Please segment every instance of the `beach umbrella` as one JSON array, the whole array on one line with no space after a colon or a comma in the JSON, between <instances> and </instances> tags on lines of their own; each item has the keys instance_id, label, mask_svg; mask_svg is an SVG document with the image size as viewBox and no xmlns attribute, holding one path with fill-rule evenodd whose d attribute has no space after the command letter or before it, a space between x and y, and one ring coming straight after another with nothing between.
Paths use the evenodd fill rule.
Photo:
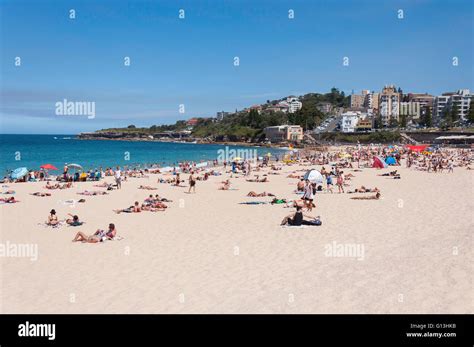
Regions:
<instances>
[{"instance_id":1,"label":"beach umbrella","mask_svg":"<svg viewBox=\"0 0 474 347\"><path fill-rule=\"evenodd\" d=\"M388 165L396 165L396 161L394 157L393 157L390 156L386 158L385 161Z\"/></svg>"},{"instance_id":2,"label":"beach umbrella","mask_svg":"<svg viewBox=\"0 0 474 347\"><path fill-rule=\"evenodd\" d=\"M305 180L309 180L312 183L318 183L322 184L323 182L323 177L319 171L317 170L309 170L305 173L304 178Z\"/></svg>"},{"instance_id":3,"label":"beach umbrella","mask_svg":"<svg viewBox=\"0 0 474 347\"><path fill-rule=\"evenodd\" d=\"M27 175L28 173L28 171L26 167L21 167L12 171L11 176L12 179L18 179L23 177Z\"/></svg>"},{"instance_id":4,"label":"beach umbrella","mask_svg":"<svg viewBox=\"0 0 474 347\"><path fill-rule=\"evenodd\" d=\"M71 169L79 170L83 170L83 167L81 165L73 163L69 164L67 164L67 167Z\"/></svg>"},{"instance_id":5,"label":"beach umbrella","mask_svg":"<svg viewBox=\"0 0 474 347\"><path fill-rule=\"evenodd\" d=\"M58 168L57 168L51 164L44 164L40 166L40 168L48 170L58 170Z\"/></svg>"}]
</instances>

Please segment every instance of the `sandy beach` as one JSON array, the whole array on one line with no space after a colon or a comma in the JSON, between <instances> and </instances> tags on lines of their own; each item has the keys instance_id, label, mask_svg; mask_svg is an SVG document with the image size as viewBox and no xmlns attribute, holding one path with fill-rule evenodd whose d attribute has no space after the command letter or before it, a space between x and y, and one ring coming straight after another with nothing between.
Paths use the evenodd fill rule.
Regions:
<instances>
[{"instance_id":1,"label":"sandy beach","mask_svg":"<svg viewBox=\"0 0 474 347\"><path fill-rule=\"evenodd\" d=\"M472 271L473 259L472 234L474 229L473 206L474 171L456 167L453 173L425 173L397 166L401 180L376 175L392 170L367 168L353 174L348 190L363 185L382 189L381 200L357 201L349 198L358 194L316 193L316 208L310 213L321 216L322 226L297 228L281 227L280 220L295 209L272 204L242 205L245 201L271 201L271 197L247 198L248 191L270 192L281 198L294 199L297 179L287 177L291 172L321 167L321 165L285 165L278 175L268 175L269 183L246 182L243 176L230 178L234 190L219 191L220 182L230 177L229 173L210 177L208 181L197 181L197 194L186 194L188 188L157 183L158 174L144 178L129 178L121 188L103 196L85 196L86 202L69 205L63 201L80 198L78 191L106 189L93 187L94 182L75 183L72 189L50 191L51 197L37 197L29 194L43 189L44 182L7 184L20 203L0 205L1 243L37 244L39 258L0 257L0 313L473 313ZM112 210L128 207L136 200L142 202L151 192L172 200L167 211L115 214ZM108 223L114 223L122 240L93 244L70 242L78 230L90 235L99 228L106 230ZM42 225L53 207L61 220L69 213L78 214L85 224L78 227L63 226L53 229ZM328 247L357 244L364 251L356 257L328 255ZM139 190L138 185L158 187L157 191Z\"/></svg>"}]
</instances>

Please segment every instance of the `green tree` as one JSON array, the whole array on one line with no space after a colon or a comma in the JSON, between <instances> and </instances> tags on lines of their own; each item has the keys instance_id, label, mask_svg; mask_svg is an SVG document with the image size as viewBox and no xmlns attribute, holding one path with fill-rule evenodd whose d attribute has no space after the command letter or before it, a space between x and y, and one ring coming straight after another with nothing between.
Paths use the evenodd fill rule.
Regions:
<instances>
[{"instance_id":1,"label":"green tree","mask_svg":"<svg viewBox=\"0 0 474 347\"><path fill-rule=\"evenodd\" d=\"M394 128L398 127L399 124L397 119L393 117L391 117L389 122L389 126L390 128Z\"/></svg>"},{"instance_id":2,"label":"green tree","mask_svg":"<svg viewBox=\"0 0 474 347\"><path fill-rule=\"evenodd\" d=\"M454 123L458 121L459 119L459 113L458 106L454 103L452 103L451 108L450 116L451 118L451 122Z\"/></svg>"},{"instance_id":3,"label":"green tree","mask_svg":"<svg viewBox=\"0 0 474 347\"><path fill-rule=\"evenodd\" d=\"M401 115L400 123L400 127L405 128L406 128L407 124L407 115L403 114L404 115Z\"/></svg>"},{"instance_id":4,"label":"green tree","mask_svg":"<svg viewBox=\"0 0 474 347\"><path fill-rule=\"evenodd\" d=\"M428 106L426 109L425 113L423 117L423 125L425 125L427 127L432 127L433 123L432 119L431 108Z\"/></svg>"}]
</instances>

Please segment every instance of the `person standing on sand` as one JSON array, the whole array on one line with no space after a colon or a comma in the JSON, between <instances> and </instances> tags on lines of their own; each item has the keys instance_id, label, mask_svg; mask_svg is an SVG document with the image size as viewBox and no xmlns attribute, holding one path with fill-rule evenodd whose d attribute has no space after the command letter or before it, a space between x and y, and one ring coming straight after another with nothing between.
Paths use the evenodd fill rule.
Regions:
<instances>
[{"instance_id":1,"label":"person standing on sand","mask_svg":"<svg viewBox=\"0 0 474 347\"><path fill-rule=\"evenodd\" d=\"M189 177L189 188L188 193L192 193L191 192L192 189L194 193L196 193L195 189L196 185L196 180L194 176L194 171L191 171L191 173Z\"/></svg>"},{"instance_id":2,"label":"person standing on sand","mask_svg":"<svg viewBox=\"0 0 474 347\"><path fill-rule=\"evenodd\" d=\"M343 186L344 182L344 178L343 171L339 171L337 177L337 181L336 183L338 187L338 192L341 193L341 192L344 193L344 189Z\"/></svg>"},{"instance_id":3,"label":"person standing on sand","mask_svg":"<svg viewBox=\"0 0 474 347\"><path fill-rule=\"evenodd\" d=\"M117 165L116 169L115 173L114 173L116 185L117 185L117 189L121 189L121 173L119 165L118 167Z\"/></svg>"},{"instance_id":4,"label":"person standing on sand","mask_svg":"<svg viewBox=\"0 0 474 347\"><path fill-rule=\"evenodd\" d=\"M313 190L312 186L309 181L310 180L306 180L306 183L304 188L303 199L308 212L312 211L313 199Z\"/></svg>"}]
</instances>

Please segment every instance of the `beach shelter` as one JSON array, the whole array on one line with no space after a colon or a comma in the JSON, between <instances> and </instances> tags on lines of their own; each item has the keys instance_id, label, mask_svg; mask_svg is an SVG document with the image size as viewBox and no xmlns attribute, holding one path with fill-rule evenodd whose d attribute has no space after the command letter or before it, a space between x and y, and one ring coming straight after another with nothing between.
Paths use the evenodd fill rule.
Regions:
<instances>
[{"instance_id":1,"label":"beach shelter","mask_svg":"<svg viewBox=\"0 0 474 347\"><path fill-rule=\"evenodd\" d=\"M28 171L26 167L21 167L12 171L11 176L12 179L18 179L23 177L27 175L28 173Z\"/></svg>"},{"instance_id":2,"label":"beach shelter","mask_svg":"<svg viewBox=\"0 0 474 347\"><path fill-rule=\"evenodd\" d=\"M407 149L417 152L422 152L430 145L406 145Z\"/></svg>"},{"instance_id":3,"label":"beach shelter","mask_svg":"<svg viewBox=\"0 0 474 347\"><path fill-rule=\"evenodd\" d=\"M372 168L378 168L380 169L388 167L387 163L380 157L379 156L375 156L373 159L373 163Z\"/></svg>"},{"instance_id":4,"label":"beach shelter","mask_svg":"<svg viewBox=\"0 0 474 347\"><path fill-rule=\"evenodd\" d=\"M317 183L322 184L323 182L323 177L319 171L317 170L309 170L305 173L304 178L305 180L309 180L312 183Z\"/></svg>"},{"instance_id":5,"label":"beach shelter","mask_svg":"<svg viewBox=\"0 0 474 347\"><path fill-rule=\"evenodd\" d=\"M67 164L67 166L69 169L80 170L81 170L82 172L83 168L81 165L73 163L69 164Z\"/></svg>"},{"instance_id":6,"label":"beach shelter","mask_svg":"<svg viewBox=\"0 0 474 347\"><path fill-rule=\"evenodd\" d=\"M395 158L391 156L387 157L385 160L386 164L391 165L395 165L397 164Z\"/></svg>"},{"instance_id":7,"label":"beach shelter","mask_svg":"<svg viewBox=\"0 0 474 347\"><path fill-rule=\"evenodd\" d=\"M46 170L57 170L59 169L54 166L55 165L49 164L44 164L39 167Z\"/></svg>"}]
</instances>

